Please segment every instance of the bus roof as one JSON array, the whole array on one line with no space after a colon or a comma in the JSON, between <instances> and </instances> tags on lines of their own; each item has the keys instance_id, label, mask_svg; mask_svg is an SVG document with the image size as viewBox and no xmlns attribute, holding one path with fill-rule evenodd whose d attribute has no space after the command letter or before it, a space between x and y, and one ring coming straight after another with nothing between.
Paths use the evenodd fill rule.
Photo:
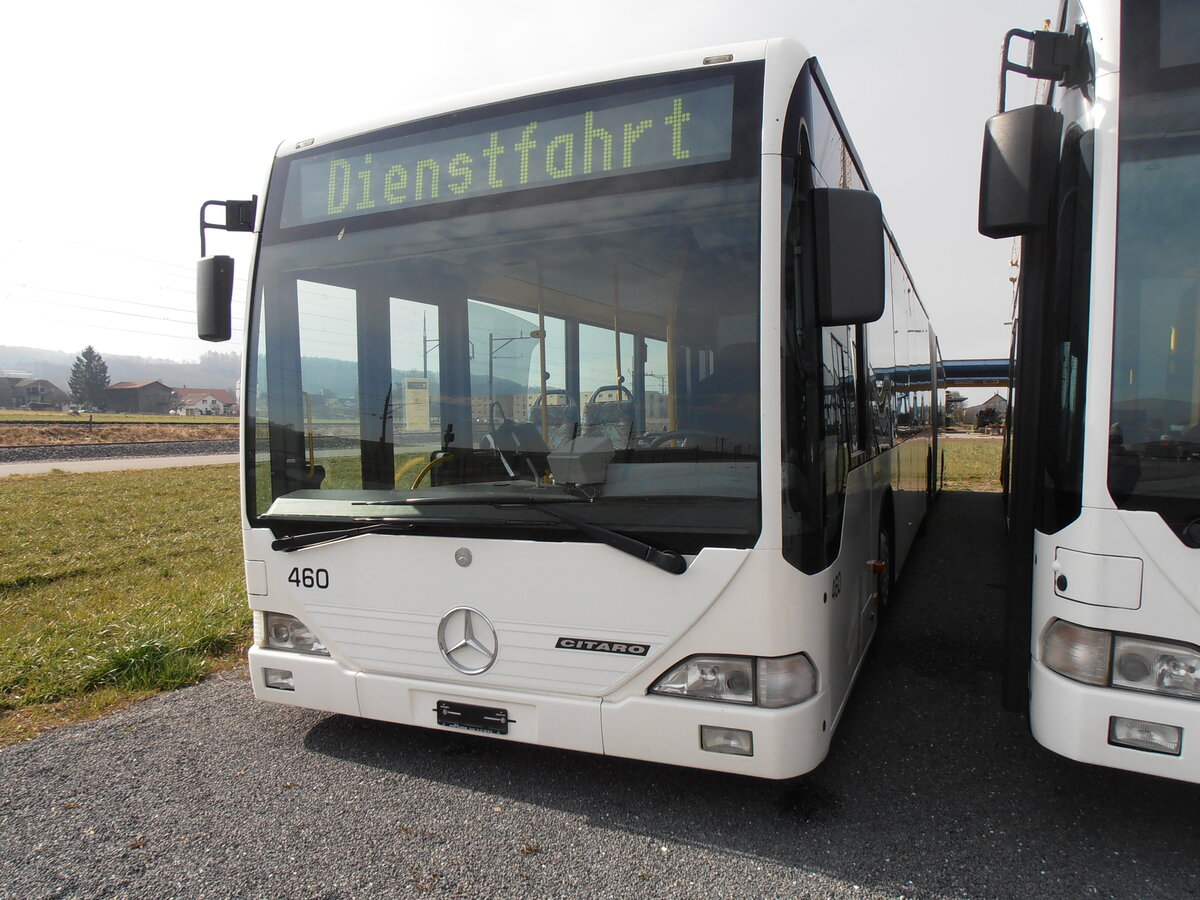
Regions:
<instances>
[{"instance_id":1,"label":"bus roof","mask_svg":"<svg viewBox=\"0 0 1200 900\"><path fill-rule=\"evenodd\" d=\"M622 61L603 66L560 72L434 99L375 120L350 127L301 136L283 141L277 151L277 157L284 157L296 152L406 122L413 122L438 115L467 110L503 101L577 87L642 76L703 67L706 60L721 59L715 65L767 59L769 52L807 59L808 54L798 42L791 39L774 39L734 43Z\"/></svg>"}]
</instances>

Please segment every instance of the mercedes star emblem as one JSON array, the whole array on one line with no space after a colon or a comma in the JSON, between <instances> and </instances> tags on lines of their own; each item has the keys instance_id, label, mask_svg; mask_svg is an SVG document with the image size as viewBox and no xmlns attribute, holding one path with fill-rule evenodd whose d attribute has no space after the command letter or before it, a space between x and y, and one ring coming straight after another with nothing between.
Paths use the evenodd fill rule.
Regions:
<instances>
[{"instance_id":1,"label":"mercedes star emblem","mask_svg":"<svg viewBox=\"0 0 1200 900\"><path fill-rule=\"evenodd\" d=\"M498 643L495 630L489 619L480 611L467 607L458 607L446 613L440 621L437 634L440 652L449 665L462 674L477 675L486 671L494 664L498 650Z\"/></svg>"}]
</instances>

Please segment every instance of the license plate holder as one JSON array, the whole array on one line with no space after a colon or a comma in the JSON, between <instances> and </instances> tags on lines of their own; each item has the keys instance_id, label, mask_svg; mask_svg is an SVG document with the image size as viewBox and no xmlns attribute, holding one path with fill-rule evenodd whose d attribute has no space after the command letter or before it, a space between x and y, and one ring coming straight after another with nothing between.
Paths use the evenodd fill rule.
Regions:
<instances>
[{"instance_id":1,"label":"license plate holder","mask_svg":"<svg viewBox=\"0 0 1200 900\"><path fill-rule=\"evenodd\" d=\"M435 709L438 725L491 734L508 735L508 725L514 721L509 718L507 710L502 708L488 707L443 700L438 700Z\"/></svg>"}]
</instances>

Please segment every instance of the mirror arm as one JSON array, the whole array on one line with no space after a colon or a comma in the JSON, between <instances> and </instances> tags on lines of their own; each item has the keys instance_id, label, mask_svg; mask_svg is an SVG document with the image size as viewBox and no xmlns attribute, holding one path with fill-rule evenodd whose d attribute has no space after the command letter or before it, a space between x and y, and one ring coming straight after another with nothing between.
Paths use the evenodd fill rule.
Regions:
<instances>
[{"instance_id":1,"label":"mirror arm","mask_svg":"<svg viewBox=\"0 0 1200 900\"><path fill-rule=\"evenodd\" d=\"M1003 45L999 81L999 94L998 113L1004 113L1006 105L1006 76L1010 71L1040 80L1050 80L1069 87L1082 85L1090 81L1092 76L1090 56L1087 51L1087 25L1078 25L1074 33L1044 31L1034 32L1021 29L1012 29L1006 34ZM1013 62L1009 59L1011 42L1014 37L1020 37L1032 43L1031 65L1021 65Z\"/></svg>"},{"instance_id":2,"label":"mirror arm","mask_svg":"<svg viewBox=\"0 0 1200 900\"><path fill-rule=\"evenodd\" d=\"M254 194L249 201L230 200L222 201L211 200L203 203L200 212L200 228L201 258L206 257L206 229L210 228L236 232L253 232L257 211L258 196ZM208 222L206 218L206 210L211 206L220 206L225 208L225 220L224 224Z\"/></svg>"}]
</instances>

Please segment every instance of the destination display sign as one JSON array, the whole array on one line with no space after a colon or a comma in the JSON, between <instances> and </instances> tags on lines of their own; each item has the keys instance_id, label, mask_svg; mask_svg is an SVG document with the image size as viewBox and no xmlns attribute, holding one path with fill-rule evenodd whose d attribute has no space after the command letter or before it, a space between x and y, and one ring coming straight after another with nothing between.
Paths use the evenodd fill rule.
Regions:
<instances>
[{"instance_id":1,"label":"destination display sign","mask_svg":"<svg viewBox=\"0 0 1200 900\"><path fill-rule=\"evenodd\" d=\"M553 104L505 116L408 135L393 136L291 161L279 225L286 228L553 185L725 161L732 153L734 82L731 73L709 80L654 87L565 104Z\"/></svg>"}]
</instances>

